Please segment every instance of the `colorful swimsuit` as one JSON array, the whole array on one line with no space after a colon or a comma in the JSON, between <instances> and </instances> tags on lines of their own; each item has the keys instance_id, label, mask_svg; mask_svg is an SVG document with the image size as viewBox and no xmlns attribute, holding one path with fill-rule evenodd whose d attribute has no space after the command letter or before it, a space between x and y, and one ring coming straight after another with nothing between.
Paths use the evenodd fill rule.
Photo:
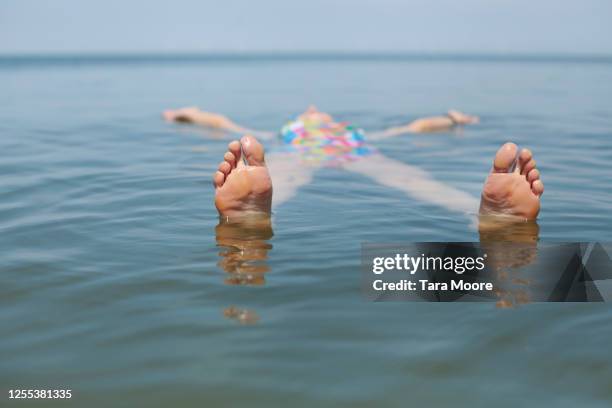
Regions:
<instances>
[{"instance_id":1,"label":"colorful swimsuit","mask_svg":"<svg viewBox=\"0 0 612 408\"><path fill-rule=\"evenodd\" d=\"M345 122L340 123L325 121L313 118L299 118L283 126L280 135L282 139L284 151L298 152L302 161L307 164L331 166L338 166L358 159L376 153L376 149L366 144L364 131L354 127Z\"/></svg>"}]
</instances>

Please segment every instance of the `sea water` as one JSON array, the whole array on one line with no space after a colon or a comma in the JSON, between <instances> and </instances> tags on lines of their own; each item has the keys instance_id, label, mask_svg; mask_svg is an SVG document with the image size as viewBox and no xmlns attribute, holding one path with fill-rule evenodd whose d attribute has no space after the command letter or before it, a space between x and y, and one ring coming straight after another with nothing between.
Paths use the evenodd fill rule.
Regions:
<instances>
[{"instance_id":1,"label":"sea water","mask_svg":"<svg viewBox=\"0 0 612 408\"><path fill-rule=\"evenodd\" d=\"M165 58L73 57L1 58L0 63L0 383L4 400L8 389L71 388L73 406L340 406L521 406L528 402L542 407L609 406L612 402L611 306L604 304L532 304L510 309L496 309L494 304L370 303L361 296L359 263L361 242L477 241L481 238L468 217L415 199L337 167L322 170L290 200L275 209L272 228L262 231L219 230L211 180L231 135L162 121L160 114L163 109L192 105L223 114L251 129L276 130L310 104L367 130L379 130L454 108L481 116L481 124L439 134L407 135L375 143L383 155L424 169L435 178L477 197L497 147L508 140L533 150L546 187L535 239L542 241L610 241L612 237L612 63L606 59L449 58Z\"/></svg>"}]
</instances>

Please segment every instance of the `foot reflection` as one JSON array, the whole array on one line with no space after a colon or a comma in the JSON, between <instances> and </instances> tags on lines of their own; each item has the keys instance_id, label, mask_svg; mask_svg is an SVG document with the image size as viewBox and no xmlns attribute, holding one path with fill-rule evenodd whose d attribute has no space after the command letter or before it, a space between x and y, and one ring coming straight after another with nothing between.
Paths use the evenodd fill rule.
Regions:
<instances>
[{"instance_id":1,"label":"foot reflection","mask_svg":"<svg viewBox=\"0 0 612 408\"><path fill-rule=\"evenodd\" d=\"M265 285L265 274L270 270L267 260L269 251L274 247L269 242L273 235L272 225L270 218L266 218L235 221L221 220L215 229L217 245L220 249L218 266L224 270L227 274L224 282L229 285ZM224 310L223 315L229 319L233 319L242 324L255 324L259 319L257 313L251 310L230 306Z\"/></svg>"},{"instance_id":2,"label":"foot reflection","mask_svg":"<svg viewBox=\"0 0 612 408\"><path fill-rule=\"evenodd\" d=\"M499 299L495 306L502 308L516 307L530 302L529 290L530 280L522 275L522 268L534 262L537 257L537 245L539 234L539 227L536 221L518 221L502 217L490 216L481 216L479 222L479 231L481 247L488 257L488 265L496 275L498 286L497 295Z\"/></svg>"},{"instance_id":3,"label":"foot reflection","mask_svg":"<svg viewBox=\"0 0 612 408\"><path fill-rule=\"evenodd\" d=\"M220 259L218 264L228 275L224 282L231 285L263 285L265 281L265 274L270 270L267 263L268 253L273 247L268 241L273 237L273 232L270 219L247 220L238 222L221 220L216 229L217 246L221 248L219 252Z\"/></svg>"},{"instance_id":4,"label":"foot reflection","mask_svg":"<svg viewBox=\"0 0 612 408\"><path fill-rule=\"evenodd\" d=\"M239 324L248 325L256 324L259 320L259 316L254 311L247 309L241 309L235 306L231 306L223 310L224 316L229 319L233 319L239 323Z\"/></svg>"}]
</instances>

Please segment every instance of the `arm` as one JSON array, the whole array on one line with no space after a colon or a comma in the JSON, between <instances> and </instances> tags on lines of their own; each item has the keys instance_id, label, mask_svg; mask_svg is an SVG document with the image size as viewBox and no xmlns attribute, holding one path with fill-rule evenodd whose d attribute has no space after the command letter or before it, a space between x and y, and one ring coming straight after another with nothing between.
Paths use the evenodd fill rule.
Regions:
<instances>
[{"instance_id":1,"label":"arm","mask_svg":"<svg viewBox=\"0 0 612 408\"><path fill-rule=\"evenodd\" d=\"M185 123L191 123L197 125L214 129L218 129L234 133L249 133L254 134L261 138L272 138L275 134L274 132L253 130L236 124L224 115L203 111L196 107L181 108L183 109L164 111L163 116L166 120L171 121Z\"/></svg>"},{"instance_id":2,"label":"arm","mask_svg":"<svg viewBox=\"0 0 612 408\"><path fill-rule=\"evenodd\" d=\"M374 139L382 139L401 135L409 133L426 133L446 131L461 125L474 124L479 122L479 118L475 116L470 116L454 110L450 110L446 116L427 117L418 119L406 125L389 128L383 131L374 133L373 135Z\"/></svg>"}]
</instances>

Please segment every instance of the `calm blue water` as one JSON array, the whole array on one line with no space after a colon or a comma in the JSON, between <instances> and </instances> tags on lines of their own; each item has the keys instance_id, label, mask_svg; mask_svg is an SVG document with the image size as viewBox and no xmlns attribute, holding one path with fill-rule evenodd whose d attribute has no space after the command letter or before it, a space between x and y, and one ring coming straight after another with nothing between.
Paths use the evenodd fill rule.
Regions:
<instances>
[{"instance_id":1,"label":"calm blue water","mask_svg":"<svg viewBox=\"0 0 612 408\"><path fill-rule=\"evenodd\" d=\"M612 103L612 66L611 61L460 59L272 59L104 61L80 59L67 63L1 60L0 67L0 249L0 387L5 396L8 388L72 388L74 406L307 406L525 406L609 406L612 402L611 306L607 305L535 304L502 311L491 304L367 303L360 293L359 251L361 242L428 241L479 241L479 236L466 217L420 202L340 169L327 169L275 211L273 232L217 240L211 176L228 142L228 135L163 122L158 114L166 108L193 105L223 114L250 127L274 130L312 102L339 118L373 130L456 108L480 115L482 123L458 133L402 137L376 143L385 155L423 168L451 185L477 196L497 146L509 139L534 151L546 188L539 224L541 241L612 241ZM232 271L251 271L260 285L232 285Z\"/></svg>"}]
</instances>

